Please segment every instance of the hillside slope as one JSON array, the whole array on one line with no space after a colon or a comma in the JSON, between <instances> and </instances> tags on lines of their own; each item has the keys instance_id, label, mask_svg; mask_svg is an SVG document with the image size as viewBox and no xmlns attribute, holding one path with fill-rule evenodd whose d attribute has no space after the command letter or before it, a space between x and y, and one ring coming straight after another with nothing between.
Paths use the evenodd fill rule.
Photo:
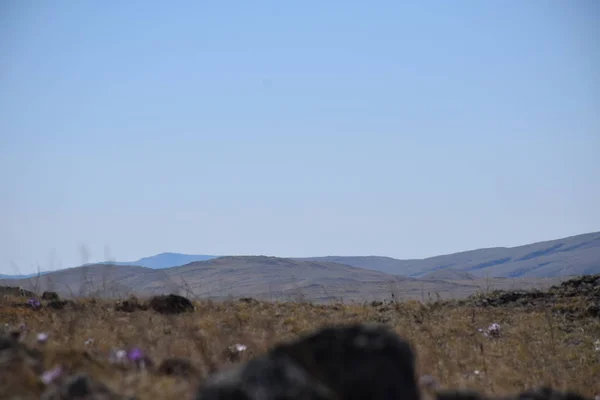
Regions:
<instances>
[{"instance_id":1,"label":"hillside slope","mask_svg":"<svg viewBox=\"0 0 600 400\"><path fill-rule=\"evenodd\" d=\"M230 296L247 296L278 299L289 299L301 297L314 300L339 297L352 298L365 298L385 292L389 296L390 288L396 285L404 285L419 281L414 279L395 276L379 272L336 263L301 261L274 257L258 256L229 256L200 262L196 262L183 266L161 270L163 274L151 282L131 282L135 288L146 293L160 293L171 290L175 284L187 293L202 297L223 298ZM445 282L437 287L452 286Z\"/></svg>"},{"instance_id":2,"label":"hillside slope","mask_svg":"<svg viewBox=\"0 0 600 400\"><path fill-rule=\"evenodd\" d=\"M19 286L38 293L49 290L58 292L62 295L69 297L97 295L102 296L118 297L126 296L135 289L127 284L134 276L138 282L144 275L156 273L154 269L136 266L122 266L106 264L95 264L45 273L44 275L22 279L0 279L0 286Z\"/></svg>"},{"instance_id":3,"label":"hillside slope","mask_svg":"<svg viewBox=\"0 0 600 400\"><path fill-rule=\"evenodd\" d=\"M349 265L376 270L392 274L414 277L423 277L433 272L446 269L467 272L476 277L521 277L534 278L568 276L600 273L600 232L594 232L555 240L508 248L502 247L481 249L423 259L405 260L398 260L387 257L327 257L297 258L297 260L304 260L337 262Z\"/></svg>"},{"instance_id":4,"label":"hillside slope","mask_svg":"<svg viewBox=\"0 0 600 400\"><path fill-rule=\"evenodd\" d=\"M143 296L166 293L178 293L194 298L224 299L230 297L252 297L268 300L307 300L319 302L335 300L352 301L368 301L394 298L426 300L462 298L482 290L527 288L536 287L543 288L556 283L560 279L512 279L502 278L449 281L441 279L419 279L396 276L377 271L359 268L337 263L305 261L263 256L239 256L235 257L222 257L206 261L190 263L184 266L157 270L138 266L120 266L99 264L52 272L38 278L15 280L0 280L0 286L18 286L40 293L46 290L53 290L66 297L80 296L123 297L132 294ZM451 276L458 278L469 277L460 273Z\"/></svg>"}]
</instances>

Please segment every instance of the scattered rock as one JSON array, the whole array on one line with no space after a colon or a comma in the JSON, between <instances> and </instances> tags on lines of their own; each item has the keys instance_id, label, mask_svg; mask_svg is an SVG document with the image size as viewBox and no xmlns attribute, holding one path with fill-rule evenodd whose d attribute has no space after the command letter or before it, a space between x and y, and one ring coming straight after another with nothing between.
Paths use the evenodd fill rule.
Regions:
<instances>
[{"instance_id":1,"label":"scattered rock","mask_svg":"<svg viewBox=\"0 0 600 400\"><path fill-rule=\"evenodd\" d=\"M115 309L116 311L127 312L133 312L139 310L144 310L147 308L143 306L142 306L138 300L135 296L131 296L126 300L118 300L115 305Z\"/></svg>"},{"instance_id":2,"label":"scattered rock","mask_svg":"<svg viewBox=\"0 0 600 400\"><path fill-rule=\"evenodd\" d=\"M8 286L0 286L0 294L2 295L20 297L28 297L32 298L37 296L36 293L32 292L33 291L26 290L20 287Z\"/></svg>"},{"instance_id":3,"label":"scattered rock","mask_svg":"<svg viewBox=\"0 0 600 400\"><path fill-rule=\"evenodd\" d=\"M197 369L193 366L189 360L181 358L170 358L165 360L158 366L157 373L165 375L185 377L185 378L189 378L193 376L197 376L199 373Z\"/></svg>"},{"instance_id":4,"label":"scattered rock","mask_svg":"<svg viewBox=\"0 0 600 400\"><path fill-rule=\"evenodd\" d=\"M259 302L259 301L253 298L249 297L241 297L243 298L239 298L238 301L241 302L249 304L258 304Z\"/></svg>"},{"instance_id":5,"label":"scattered rock","mask_svg":"<svg viewBox=\"0 0 600 400\"><path fill-rule=\"evenodd\" d=\"M177 295L173 294L166 295L156 296L151 299L149 304L152 309L160 313L165 314L177 314L194 310L194 307L190 300L182 296Z\"/></svg>"},{"instance_id":6,"label":"scattered rock","mask_svg":"<svg viewBox=\"0 0 600 400\"><path fill-rule=\"evenodd\" d=\"M53 300L58 301L59 299L60 301L59 296L56 292L50 291L44 291L42 295L42 300Z\"/></svg>"},{"instance_id":7,"label":"scattered rock","mask_svg":"<svg viewBox=\"0 0 600 400\"><path fill-rule=\"evenodd\" d=\"M52 300L47 303L47 307L53 309L57 310L61 310L68 306L74 307L76 305L75 302L67 300Z\"/></svg>"}]
</instances>

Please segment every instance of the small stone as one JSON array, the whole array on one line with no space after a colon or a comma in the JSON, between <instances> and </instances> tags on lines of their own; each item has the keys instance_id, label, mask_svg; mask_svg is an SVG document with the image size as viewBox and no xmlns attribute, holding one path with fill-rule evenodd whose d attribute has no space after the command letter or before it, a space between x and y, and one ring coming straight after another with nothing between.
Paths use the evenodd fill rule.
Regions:
<instances>
[{"instance_id":1,"label":"small stone","mask_svg":"<svg viewBox=\"0 0 600 400\"><path fill-rule=\"evenodd\" d=\"M165 360L158 366L157 373L172 376L179 376L188 378L199 374L197 369L191 364L189 360L180 358L170 358Z\"/></svg>"}]
</instances>

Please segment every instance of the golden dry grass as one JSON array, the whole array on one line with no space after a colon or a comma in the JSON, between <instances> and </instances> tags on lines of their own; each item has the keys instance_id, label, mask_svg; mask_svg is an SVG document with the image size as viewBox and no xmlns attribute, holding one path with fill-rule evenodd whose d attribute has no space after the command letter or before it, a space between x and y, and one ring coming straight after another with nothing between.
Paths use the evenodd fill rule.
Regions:
<instances>
[{"instance_id":1,"label":"golden dry grass","mask_svg":"<svg viewBox=\"0 0 600 400\"><path fill-rule=\"evenodd\" d=\"M600 321L591 317L572 321L553 313L551 309L481 308L436 303L425 305L416 302L392 303L380 305L285 303L227 301L221 303L206 301L196 302L196 312L172 316L162 315L150 310L127 313L113 311L111 303L100 301L81 301L78 309L32 311L0 303L0 323L16 327L25 322L31 332L25 339L26 343L45 352L45 368L61 365L72 371L86 372L118 393L144 399L191 399L206 373L232 365L223 351L230 345L241 342L249 347L239 362L264 352L277 342L300 335L327 325L355 322L378 322L387 324L413 345L417 353L419 374L429 374L437 378L444 388L469 388L495 395L512 393L544 384L563 390L570 389L592 398L600 392L600 353L595 351L593 342L600 338ZM133 369L121 370L108 363L107 355L112 348L140 347L157 363L169 357L188 357L200 370L198 378L193 380L163 376ZM36 375L24 365L0 366L5 377L0 392L25 398L38 398L43 388ZM494 321L502 326L502 336L496 340L486 337L476 329L486 327ZM50 339L44 346L35 343L36 332L46 332ZM94 338L93 346L84 345L88 338ZM86 358L84 351L92 355Z\"/></svg>"}]
</instances>

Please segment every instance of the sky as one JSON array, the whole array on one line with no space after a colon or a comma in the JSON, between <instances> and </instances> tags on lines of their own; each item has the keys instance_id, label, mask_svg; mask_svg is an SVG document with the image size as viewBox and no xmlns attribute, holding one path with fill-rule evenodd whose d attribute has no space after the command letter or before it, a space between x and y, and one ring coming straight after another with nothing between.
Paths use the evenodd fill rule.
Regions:
<instances>
[{"instance_id":1,"label":"sky","mask_svg":"<svg viewBox=\"0 0 600 400\"><path fill-rule=\"evenodd\" d=\"M0 5L0 274L59 269L102 260L128 261L166 251L196 254L297 256L366 255L419 258L492 246L513 246L600 230L600 2L589 0L361 2L357 1L172 1L1 1Z\"/></svg>"}]
</instances>

